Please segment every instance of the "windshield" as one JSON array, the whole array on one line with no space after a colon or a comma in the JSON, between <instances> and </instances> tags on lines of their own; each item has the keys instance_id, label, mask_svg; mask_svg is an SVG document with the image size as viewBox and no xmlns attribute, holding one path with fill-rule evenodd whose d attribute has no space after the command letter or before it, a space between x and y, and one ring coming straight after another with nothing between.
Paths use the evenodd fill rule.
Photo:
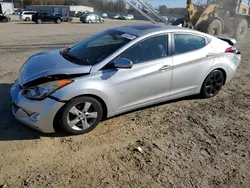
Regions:
<instances>
[{"instance_id":1,"label":"windshield","mask_svg":"<svg viewBox=\"0 0 250 188\"><path fill-rule=\"evenodd\" d=\"M107 57L132 40L136 38L136 36L126 33L120 31L112 30L109 30L102 32L84 40L67 50L62 52L63 57L64 57L72 62L82 65L93 65L98 63Z\"/></svg>"}]
</instances>

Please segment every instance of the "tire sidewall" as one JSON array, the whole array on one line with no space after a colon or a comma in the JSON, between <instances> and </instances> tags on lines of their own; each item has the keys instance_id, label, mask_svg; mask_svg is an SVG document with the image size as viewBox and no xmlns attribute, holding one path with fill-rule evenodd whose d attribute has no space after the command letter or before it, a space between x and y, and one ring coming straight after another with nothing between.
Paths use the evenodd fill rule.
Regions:
<instances>
[{"instance_id":1,"label":"tire sidewall","mask_svg":"<svg viewBox=\"0 0 250 188\"><path fill-rule=\"evenodd\" d=\"M41 18L40 20L39 18L37 21L38 24L41 24L42 22Z\"/></svg>"},{"instance_id":2,"label":"tire sidewall","mask_svg":"<svg viewBox=\"0 0 250 188\"><path fill-rule=\"evenodd\" d=\"M216 96L217 95L218 95L222 88L216 93L217 94L211 95L207 94L206 90L205 89L207 80L211 75L212 73L219 72L223 75L223 83L225 83L225 77L222 71L217 69L214 70L208 74L203 83L201 89L200 94L202 98L211 98Z\"/></svg>"},{"instance_id":3,"label":"tire sidewall","mask_svg":"<svg viewBox=\"0 0 250 188\"><path fill-rule=\"evenodd\" d=\"M242 39L246 36L248 29L248 23L246 19L237 19L235 25L236 29L234 35L235 39L239 41L242 40L244 40ZM245 30L243 34L241 34L241 31L240 33L242 27L244 27L244 31Z\"/></svg>"},{"instance_id":4,"label":"tire sidewall","mask_svg":"<svg viewBox=\"0 0 250 188\"><path fill-rule=\"evenodd\" d=\"M223 27L222 23L219 19L215 19L209 22L211 23L208 25L207 33L211 35L217 35L221 35L223 31ZM215 28L217 29L217 33L215 34L212 32Z\"/></svg>"},{"instance_id":5,"label":"tire sidewall","mask_svg":"<svg viewBox=\"0 0 250 188\"><path fill-rule=\"evenodd\" d=\"M101 103L96 99L92 97L84 96L80 97L78 97L71 100L64 106L61 115L61 125L63 129L69 133L76 135L83 134L87 133L93 130L99 123L102 120L103 116L103 109ZM90 127L84 130L75 130L68 125L67 118L68 113L71 108L81 102L90 102L95 108L97 110L98 116L94 124Z\"/></svg>"}]
</instances>

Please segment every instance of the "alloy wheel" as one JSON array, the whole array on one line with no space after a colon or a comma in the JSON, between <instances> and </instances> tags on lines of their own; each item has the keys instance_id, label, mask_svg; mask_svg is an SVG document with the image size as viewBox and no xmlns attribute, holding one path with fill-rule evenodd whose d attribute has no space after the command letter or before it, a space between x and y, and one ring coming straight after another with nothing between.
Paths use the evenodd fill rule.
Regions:
<instances>
[{"instance_id":1,"label":"alloy wheel","mask_svg":"<svg viewBox=\"0 0 250 188\"><path fill-rule=\"evenodd\" d=\"M205 85L205 91L207 95L212 96L216 96L214 95L218 94L222 87L224 83L224 76L222 72L220 71L215 71L213 72L212 72L206 80Z\"/></svg>"},{"instance_id":2,"label":"alloy wheel","mask_svg":"<svg viewBox=\"0 0 250 188\"><path fill-rule=\"evenodd\" d=\"M78 131L80 130L84 130L90 128L95 123L97 118L98 118L98 114L97 110L94 105L93 105L89 102L82 102L73 106L69 111L67 117L67 122L69 126L73 129Z\"/></svg>"}]
</instances>

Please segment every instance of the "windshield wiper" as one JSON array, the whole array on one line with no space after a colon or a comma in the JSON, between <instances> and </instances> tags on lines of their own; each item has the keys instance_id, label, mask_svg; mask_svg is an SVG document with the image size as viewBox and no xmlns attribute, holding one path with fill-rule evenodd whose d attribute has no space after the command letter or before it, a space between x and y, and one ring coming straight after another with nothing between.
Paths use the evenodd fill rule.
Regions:
<instances>
[{"instance_id":1,"label":"windshield wiper","mask_svg":"<svg viewBox=\"0 0 250 188\"><path fill-rule=\"evenodd\" d=\"M67 53L63 55L65 56L64 57L68 58L70 60L75 61L73 62L80 64L78 63L82 63L79 59Z\"/></svg>"},{"instance_id":2,"label":"windshield wiper","mask_svg":"<svg viewBox=\"0 0 250 188\"><path fill-rule=\"evenodd\" d=\"M88 59L84 60L79 59L76 57L70 54L69 53L70 48L66 48L68 49L63 49L65 50L61 51L61 55L68 60L77 64L84 65L91 65L91 61L90 63Z\"/></svg>"}]
</instances>

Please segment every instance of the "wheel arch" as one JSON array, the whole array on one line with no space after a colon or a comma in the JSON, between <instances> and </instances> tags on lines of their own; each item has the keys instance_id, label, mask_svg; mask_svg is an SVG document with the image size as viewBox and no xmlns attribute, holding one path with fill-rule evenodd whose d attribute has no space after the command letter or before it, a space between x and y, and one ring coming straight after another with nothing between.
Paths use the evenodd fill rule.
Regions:
<instances>
[{"instance_id":1,"label":"wheel arch","mask_svg":"<svg viewBox=\"0 0 250 188\"><path fill-rule=\"evenodd\" d=\"M222 68L218 68L213 70L214 71L215 70L219 70L223 73L224 79L224 83L222 84L225 84L227 79L227 75L225 70ZM212 71L211 70L211 72L212 72Z\"/></svg>"},{"instance_id":2,"label":"wheel arch","mask_svg":"<svg viewBox=\"0 0 250 188\"><path fill-rule=\"evenodd\" d=\"M210 69L204 77L202 81L201 82L200 87L197 88L196 92L199 93L200 93L203 85L208 75L212 72L216 70L220 70L223 74L225 79L224 80L223 86L224 85L226 84L227 76L225 69L220 67L216 68L217 67L214 67Z\"/></svg>"},{"instance_id":3,"label":"wheel arch","mask_svg":"<svg viewBox=\"0 0 250 188\"><path fill-rule=\"evenodd\" d=\"M78 97L82 97L85 96L94 98L100 102L102 106L103 110L103 115L102 119L103 121L106 117L107 119L108 109L107 104L105 102L102 98L96 95L92 94L82 94L84 95L80 95L73 98L71 100Z\"/></svg>"},{"instance_id":4,"label":"wheel arch","mask_svg":"<svg viewBox=\"0 0 250 188\"><path fill-rule=\"evenodd\" d=\"M205 77L203 79L202 84L203 84L208 75L212 72L216 70L220 70L223 74L224 78L224 85L226 83L227 75L227 74L224 68L220 67L216 68L217 67L213 67L213 68L209 70Z\"/></svg>"},{"instance_id":5,"label":"wheel arch","mask_svg":"<svg viewBox=\"0 0 250 188\"><path fill-rule=\"evenodd\" d=\"M103 110L103 115L102 120L106 119L108 114L108 109L107 105L104 100L100 97L96 95L92 94L81 94L83 95L79 95L72 98L66 102L65 103L58 111L55 116L53 122L53 127L56 132L61 131L62 129L60 123L61 123L60 116L65 106L68 102L68 101L72 100L76 98L85 96L94 98L100 102L102 106Z\"/></svg>"},{"instance_id":6,"label":"wheel arch","mask_svg":"<svg viewBox=\"0 0 250 188\"><path fill-rule=\"evenodd\" d=\"M225 85L227 77L226 71L222 68L213 68L215 69L211 69L208 73L203 80L203 81L199 89L198 91L197 89L197 94L199 91L199 95L202 97L204 97L204 95L202 91L203 88L206 80L209 75L214 71L221 71L224 77L224 81L223 85ZM207 98L206 96L205 98Z\"/></svg>"},{"instance_id":7,"label":"wheel arch","mask_svg":"<svg viewBox=\"0 0 250 188\"><path fill-rule=\"evenodd\" d=\"M200 31L203 32L207 33L207 30L210 24L215 20L219 20L221 22L222 26L222 33L223 33L225 28L225 24L222 18L218 17L212 17L214 18L209 18L199 23L194 26L195 29Z\"/></svg>"}]
</instances>

